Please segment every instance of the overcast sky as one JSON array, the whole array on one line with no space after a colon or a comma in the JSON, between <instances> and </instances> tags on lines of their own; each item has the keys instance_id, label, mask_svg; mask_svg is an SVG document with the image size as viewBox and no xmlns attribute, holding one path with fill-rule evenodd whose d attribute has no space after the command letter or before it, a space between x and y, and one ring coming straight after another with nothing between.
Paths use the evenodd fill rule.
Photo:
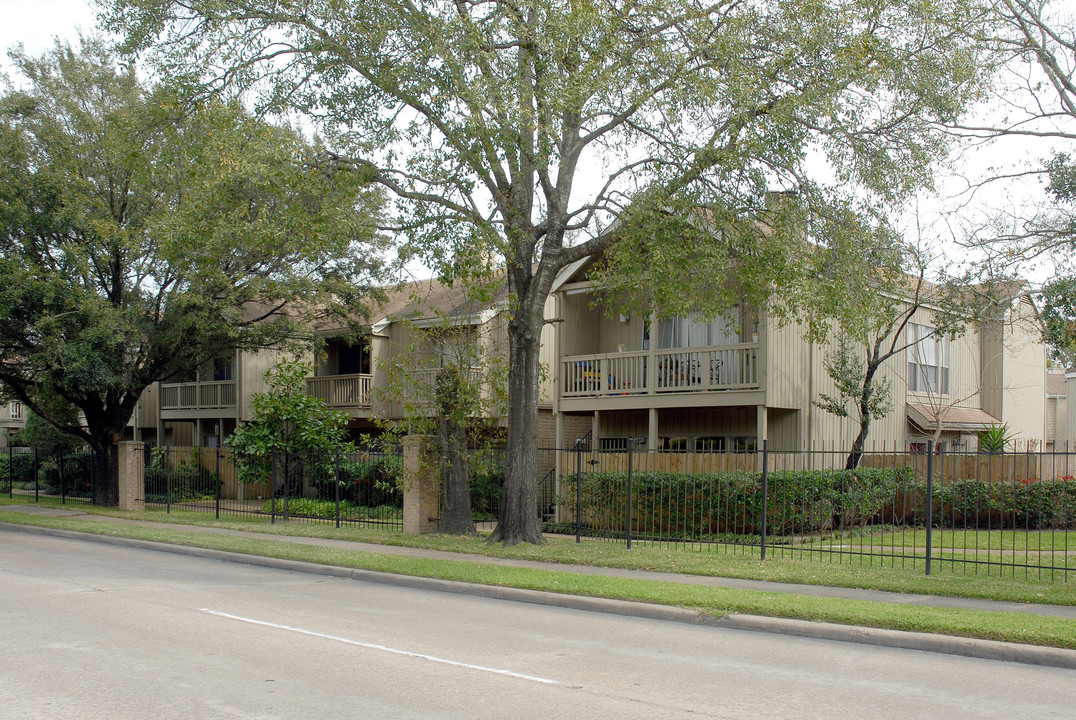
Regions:
<instances>
[{"instance_id":1,"label":"overcast sky","mask_svg":"<svg viewBox=\"0 0 1076 720\"><path fill-rule=\"evenodd\" d=\"M7 50L18 43L23 43L31 54L39 54L52 45L53 35L73 41L77 36L77 28L81 27L84 32L89 32L95 23L95 11L88 0L0 0L0 46L3 50L4 66L8 67Z\"/></svg>"}]
</instances>

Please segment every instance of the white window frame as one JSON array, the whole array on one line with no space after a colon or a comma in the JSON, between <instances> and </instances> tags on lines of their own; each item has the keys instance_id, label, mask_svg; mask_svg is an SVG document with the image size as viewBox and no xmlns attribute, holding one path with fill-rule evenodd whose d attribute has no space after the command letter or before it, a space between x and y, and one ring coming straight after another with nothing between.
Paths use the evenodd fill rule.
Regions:
<instances>
[{"instance_id":1,"label":"white window frame","mask_svg":"<svg viewBox=\"0 0 1076 720\"><path fill-rule=\"evenodd\" d=\"M935 329L925 325L912 323L907 326L908 340L907 364L908 370L907 384L909 392L937 395L948 395L950 390L951 343L948 338L938 334Z\"/></svg>"}]
</instances>

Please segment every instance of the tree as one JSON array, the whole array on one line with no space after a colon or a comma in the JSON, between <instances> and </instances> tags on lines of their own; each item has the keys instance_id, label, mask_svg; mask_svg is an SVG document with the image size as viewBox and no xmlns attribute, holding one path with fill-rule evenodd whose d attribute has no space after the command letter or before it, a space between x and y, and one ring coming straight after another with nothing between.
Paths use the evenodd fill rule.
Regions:
<instances>
[{"instance_id":1,"label":"tree","mask_svg":"<svg viewBox=\"0 0 1076 720\"><path fill-rule=\"evenodd\" d=\"M539 346L545 300L560 268L609 247L626 212L652 223L673 208L713 207L727 240L711 243L693 285L724 271L734 256L738 269L777 296L794 286L766 273L767 259L784 261L779 233L758 253L753 211L762 207L769 189L796 190L794 202L823 216L862 190L869 206L896 200L928 179L930 161L942 153L944 141L930 121L951 119L975 91L977 61L966 35L950 30L968 21L977 0L889 2L812 0L698 3L691 0L461 2L348 3L304 0L110 0L109 26L126 36L130 49L146 49L170 73L200 74L212 67L222 69L205 88L243 87L255 91L261 108L296 110L324 123L340 153L338 164L362 168L399 199L398 228L410 238L403 257L422 257L447 278L463 278L495 257L504 263L510 300L508 452L502 518L491 539L509 544L541 541L535 509ZM811 179L809 156L828 156L836 179L829 187ZM671 233L656 233L653 259L682 242Z\"/></svg>"},{"instance_id":2,"label":"tree","mask_svg":"<svg viewBox=\"0 0 1076 720\"><path fill-rule=\"evenodd\" d=\"M893 408L890 384L887 379L877 379L877 373L887 356L877 341L868 345L865 360L861 358L846 336L841 335L836 351L824 360L824 366L835 387L835 395L821 394L817 403L820 408L839 417L854 417L859 423L859 431L846 461L846 469L854 469L858 466L873 420L884 418ZM849 410L850 403L855 410Z\"/></svg>"},{"instance_id":3,"label":"tree","mask_svg":"<svg viewBox=\"0 0 1076 720\"><path fill-rule=\"evenodd\" d=\"M238 477L245 482L269 482L276 476L289 497L296 497L301 491L304 471L324 477L332 473L335 452L351 453L356 450L346 439L349 417L347 413L329 408L323 399L306 394L306 379L313 374L313 364L296 359L281 361L265 373L268 391L254 394L251 399L252 417L250 421L240 424L230 438L230 444L235 454Z\"/></svg>"},{"instance_id":4,"label":"tree","mask_svg":"<svg viewBox=\"0 0 1076 720\"><path fill-rule=\"evenodd\" d=\"M1069 4L1058 0L1002 0L987 6L982 23L970 28L977 43L990 52L991 83L996 97L991 106L1000 111L989 115L990 120L961 119L952 129L994 155L1015 154L1024 161L1011 170L976 179L970 185L975 192L984 186L1018 180L1040 180L1047 191L1027 206L993 213L987 220L969 228L964 244L985 252L979 263L982 274L998 278L1029 270L1040 273L1051 264L1057 277L1069 277L1076 271L1071 250L1076 231L1076 169L1070 148L1076 139L1076 19ZM991 211L1000 204L993 193ZM1015 144L1009 150L1003 143Z\"/></svg>"},{"instance_id":5,"label":"tree","mask_svg":"<svg viewBox=\"0 0 1076 720\"><path fill-rule=\"evenodd\" d=\"M60 452L70 453L78 450L84 446L84 442L77 437L59 430L53 425L49 423L35 413L29 412L27 416L25 426L12 437L12 445L30 447L49 453ZM64 418L65 424L73 424L78 422L77 414L72 407Z\"/></svg>"},{"instance_id":6,"label":"tree","mask_svg":"<svg viewBox=\"0 0 1076 720\"><path fill-rule=\"evenodd\" d=\"M271 126L247 113L240 104L215 101L188 104L163 87L148 87L97 40L83 40L79 51L61 44L38 59L15 52L12 58L25 78L25 89L9 88L0 99L0 379L5 391L57 427L76 436L107 457L105 482L97 484L96 502L114 504L117 498L117 444L140 396L151 383L197 369L200 364L238 349L269 347L293 338L314 315L354 313L376 267L380 243L375 231L380 199L355 172L333 171L316 162L318 150L290 128ZM83 415L76 423L65 412L72 405Z\"/></svg>"},{"instance_id":7,"label":"tree","mask_svg":"<svg viewBox=\"0 0 1076 720\"><path fill-rule=\"evenodd\" d=\"M1052 358L1068 369L1076 365L1076 277L1069 276L1056 279L1043 285L1038 296L1041 302L1041 316L1044 327L1044 338Z\"/></svg>"},{"instance_id":8,"label":"tree","mask_svg":"<svg viewBox=\"0 0 1076 720\"><path fill-rule=\"evenodd\" d=\"M383 392L386 398L402 400L404 418L379 422L392 438L404 434L430 438L436 452L422 454L423 459L438 458L437 466L421 469L440 475L442 491L439 531L445 534L476 535L472 511L471 485L474 468L471 461L473 450L485 456L504 439L497 422L504 417L505 394L504 389L505 363L503 343L499 344L497 338L504 330L500 315L483 322L481 310L489 309L493 295L482 288L466 288L462 313L447 316L443 310L436 310L421 322L404 320L398 321L408 329L409 344L392 358ZM423 299L415 297L416 307L423 305Z\"/></svg>"},{"instance_id":9,"label":"tree","mask_svg":"<svg viewBox=\"0 0 1076 720\"><path fill-rule=\"evenodd\" d=\"M973 317L966 304L957 300L968 295L966 291L928 283L925 279L925 270L922 264L918 277L904 276L905 287L877 292L865 322L849 323L842 326L837 349L824 360L827 373L834 383L836 395L821 394L816 404L822 409L840 417L852 417L858 421L859 429L846 460L846 470L858 467L873 421L885 417L893 408L890 383L879 375L885 363L895 357L901 358L913 347L920 343L952 339L962 334ZM930 327L920 326L924 331L912 333L910 329L915 318L927 312L932 320Z\"/></svg>"}]
</instances>

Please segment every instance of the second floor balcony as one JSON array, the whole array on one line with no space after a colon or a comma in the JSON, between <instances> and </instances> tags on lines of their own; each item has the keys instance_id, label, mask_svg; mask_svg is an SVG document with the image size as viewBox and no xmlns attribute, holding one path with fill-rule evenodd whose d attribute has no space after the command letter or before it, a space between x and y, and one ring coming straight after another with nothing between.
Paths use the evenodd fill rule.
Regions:
<instances>
[{"instance_id":1,"label":"second floor balcony","mask_svg":"<svg viewBox=\"0 0 1076 720\"><path fill-rule=\"evenodd\" d=\"M307 379L306 384L307 394L324 400L329 407L339 409L370 409L371 403L372 374L347 374L345 375L335 375L317 376Z\"/></svg>"},{"instance_id":2,"label":"second floor balcony","mask_svg":"<svg viewBox=\"0 0 1076 720\"><path fill-rule=\"evenodd\" d=\"M562 359L559 378L559 391L562 398L648 395L671 393L695 393L736 390L756 390L760 388L758 362L759 342L743 344L568 356Z\"/></svg>"},{"instance_id":3,"label":"second floor balcony","mask_svg":"<svg viewBox=\"0 0 1076 720\"><path fill-rule=\"evenodd\" d=\"M179 383L161 383L160 388L160 410L203 410L236 408L237 402L237 383L233 380L228 381L206 381Z\"/></svg>"}]
</instances>

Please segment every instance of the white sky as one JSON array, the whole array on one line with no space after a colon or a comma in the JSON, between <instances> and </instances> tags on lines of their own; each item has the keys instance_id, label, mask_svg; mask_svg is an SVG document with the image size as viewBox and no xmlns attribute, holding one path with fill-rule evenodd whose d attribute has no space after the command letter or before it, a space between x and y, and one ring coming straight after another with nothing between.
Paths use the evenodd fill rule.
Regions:
<instances>
[{"instance_id":1,"label":"white sky","mask_svg":"<svg viewBox=\"0 0 1076 720\"><path fill-rule=\"evenodd\" d=\"M0 0L0 46L3 50L3 64L6 71L10 67L7 57L7 49L21 42L31 54L39 54L52 45L52 38L56 36L74 42L79 27L88 34L94 26L96 13L89 0Z\"/></svg>"}]
</instances>

